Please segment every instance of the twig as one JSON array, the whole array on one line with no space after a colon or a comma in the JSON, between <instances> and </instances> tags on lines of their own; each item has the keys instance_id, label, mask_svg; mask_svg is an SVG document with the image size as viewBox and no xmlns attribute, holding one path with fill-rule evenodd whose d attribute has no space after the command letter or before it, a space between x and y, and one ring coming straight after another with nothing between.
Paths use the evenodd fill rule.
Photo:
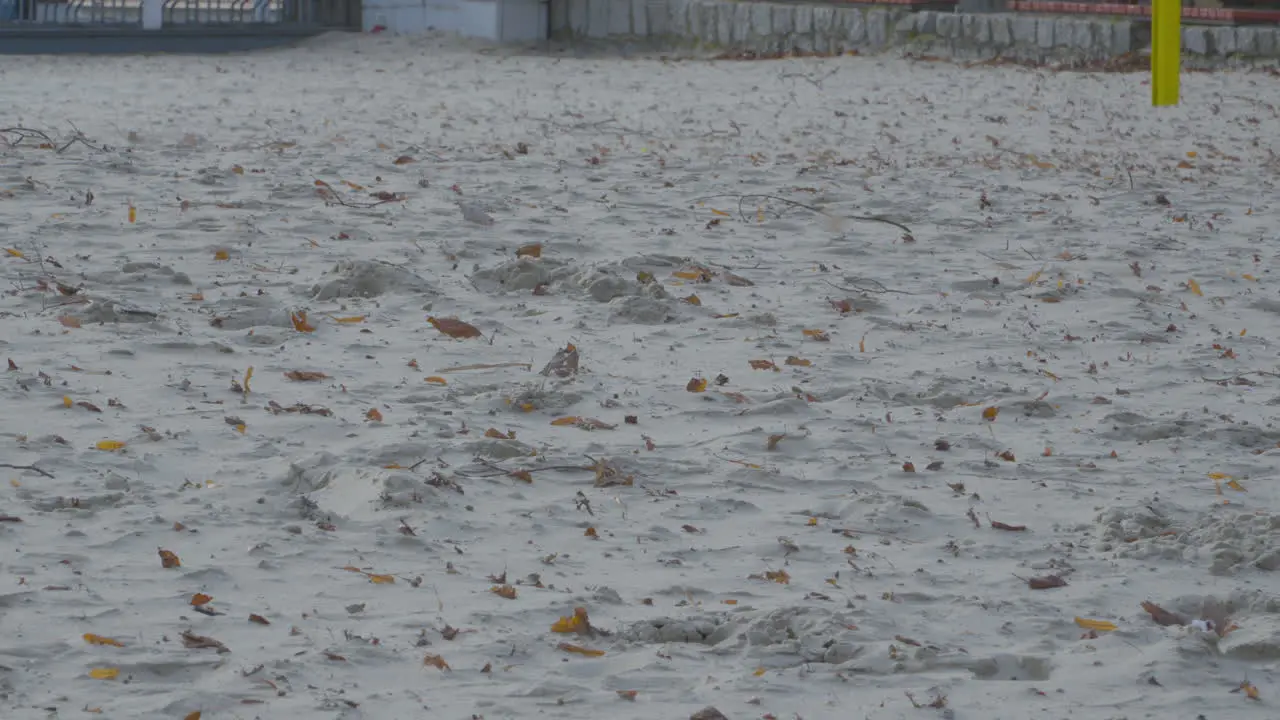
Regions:
<instances>
[{"instance_id":1,"label":"twig","mask_svg":"<svg viewBox=\"0 0 1280 720\"><path fill-rule=\"evenodd\" d=\"M451 367L435 371L442 374L446 373L470 370L475 370L496 369L508 367L522 367L528 370L532 369L532 363L510 362L505 363L483 364L474 364Z\"/></svg>"},{"instance_id":2,"label":"twig","mask_svg":"<svg viewBox=\"0 0 1280 720\"><path fill-rule=\"evenodd\" d=\"M28 470L33 471L47 478L55 478L54 475L33 465L17 465L5 463L0 463L0 468L5 468L19 470Z\"/></svg>"},{"instance_id":3,"label":"twig","mask_svg":"<svg viewBox=\"0 0 1280 720\"><path fill-rule=\"evenodd\" d=\"M696 199L695 201L702 201L722 197L733 197L738 199L738 208L740 217L744 222L748 221L743 205L747 201L753 198L780 202L791 207L801 208L827 217L864 222L871 222L891 225L903 231L906 235L906 239L914 240L912 230L904 224L879 216L853 216L835 215L818 207L770 194L719 194Z\"/></svg>"},{"instance_id":4,"label":"twig","mask_svg":"<svg viewBox=\"0 0 1280 720\"><path fill-rule=\"evenodd\" d=\"M509 476L516 470L509 470L497 464L476 456L473 461L494 472L489 473L467 472L459 470L459 474L469 477L486 477ZM521 468L531 474L536 472L562 470L575 470L590 471L596 469L591 466L548 466L533 468Z\"/></svg>"},{"instance_id":5,"label":"twig","mask_svg":"<svg viewBox=\"0 0 1280 720\"><path fill-rule=\"evenodd\" d=\"M828 280L824 280L825 283L832 287L845 292L851 292L874 293L879 294L892 293L908 295L913 295L916 293L889 288L876 280L868 278L854 278L852 287L846 287L838 285ZM873 283L875 287L865 287L858 284L859 282Z\"/></svg>"}]
</instances>

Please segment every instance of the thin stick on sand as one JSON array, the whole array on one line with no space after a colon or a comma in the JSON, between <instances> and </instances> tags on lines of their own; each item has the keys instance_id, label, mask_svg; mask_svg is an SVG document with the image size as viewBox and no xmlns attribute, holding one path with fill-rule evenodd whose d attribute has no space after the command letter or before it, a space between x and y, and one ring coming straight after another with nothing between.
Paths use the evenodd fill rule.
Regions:
<instances>
[{"instance_id":1,"label":"thin stick on sand","mask_svg":"<svg viewBox=\"0 0 1280 720\"><path fill-rule=\"evenodd\" d=\"M3 463L0 463L0 468L14 469L19 470L30 470L48 478L54 478L54 475L33 465L19 465Z\"/></svg>"},{"instance_id":2,"label":"thin stick on sand","mask_svg":"<svg viewBox=\"0 0 1280 720\"><path fill-rule=\"evenodd\" d=\"M447 373L474 370L478 370L497 369L509 367L521 367L527 370L532 370L532 363L510 362L505 363L483 364L473 364L451 367L435 371L442 374Z\"/></svg>"},{"instance_id":3,"label":"thin stick on sand","mask_svg":"<svg viewBox=\"0 0 1280 720\"><path fill-rule=\"evenodd\" d=\"M914 241L913 233L910 228L903 224L883 217L875 216L856 216L837 215L818 207L770 194L719 194L697 198L694 202L698 202L718 198L736 198L738 202L738 209L741 219L745 222L749 221L744 209L744 203L751 199L766 200L780 202L791 207L802 208L829 218L886 224L895 227L905 232L904 241L910 242Z\"/></svg>"}]
</instances>

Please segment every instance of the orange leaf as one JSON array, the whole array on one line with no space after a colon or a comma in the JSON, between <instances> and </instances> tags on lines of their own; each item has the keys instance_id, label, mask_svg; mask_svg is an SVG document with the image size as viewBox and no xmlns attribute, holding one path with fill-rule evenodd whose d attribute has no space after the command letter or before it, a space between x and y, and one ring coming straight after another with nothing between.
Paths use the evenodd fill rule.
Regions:
<instances>
[{"instance_id":1,"label":"orange leaf","mask_svg":"<svg viewBox=\"0 0 1280 720\"><path fill-rule=\"evenodd\" d=\"M539 243L532 243L517 248L516 253L517 258L523 257L540 258L542 253L543 246Z\"/></svg>"},{"instance_id":2,"label":"orange leaf","mask_svg":"<svg viewBox=\"0 0 1280 720\"><path fill-rule=\"evenodd\" d=\"M181 567L181 562L178 556L170 550L160 549L158 551L162 564L162 568L172 568Z\"/></svg>"},{"instance_id":3,"label":"orange leaf","mask_svg":"<svg viewBox=\"0 0 1280 720\"><path fill-rule=\"evenodd\" d=\"M211 602L213 598L209 595L202 593L196 593L191 598L189 603L193 606L202 606Z\"/></svg>"},{"instance_id":4,"label":"orange leaf","mask_svg":"<svg viewBox=\"0 0 1280 720\"><path fill-rule=\"evenodd\" d=\"M393 575L385 574L368 574L371 583L376 584L395 584L395 578Z\"/></svg>"},{"instance_id":5,"label":"orange leaf","mask_svg":"<svg viewBox=\"0 0 1280 720\"><path fill-rule=\"evenodd\" d=\"M991 421L995 421L999 412L999 407L995 406L985 408L982 412L982 416L984 420Z\"/></svg>"},{"instance_id":6,"label":"orange leaf","mask_svg":"<svg viewBox=\"0 0 1280 720\"><path fill-rule=\"evenodd\" d=\"M484 437L496 439L509 439L507 434L494 428L489 428L484 432Z\"/></svg>"},{"instance_id":7,"label":"orange leaf","mask_svg":"<svg viewBox=\"0 0 1280 720\"><path fill-rule=\"evenodd\" d=\"M375 422L383 422L383 417L380 411L376 408L372 408L367 411L366 415L366 419Z\"/></svg>"},{"instance_id":8,"label":"orange leaf","mask_svg":"<svg viewBox=\"0 0 1280 720\"><path fill-rule=\"evenodd\" d=\"M214 257L215 261L230 261L230 256L229 251L222 249L216 251Z\"/></svg>"},{"instance_id":9,"label":"orange leaf","mask_svg":"<svg viewBox=\"0 0 1280 720\"><path fill-rule=\"evenodd\" d=\"M465 322L454 319L439 319L432 317L428 317L427 321L440 332L456 339L462 339L482 337L482 333L475 327Z\"/></svg>"},{"instance_id":10,"label":"orange leaf","mask_svg":"<svg viewBox=\"0 0 1280 720\"><path fill-rule=\"evenodd\" d=\"M77 317L65 315L59 317L59 321L64 327L71 328L79 328L83 326L81 322Z\"/></svg>"},{"instance_id":11,"label":"orange leaf","mask_svg":"<svg viewBox=\"0 0 1280 720\"><path fill-rule=\"evenodd\" d=\"M429 376L424 379L424 382L437 385L443 386L447 385L447 381L443 377L435 376Z\"/></svg>"},{"instance_id":12,"label":"orange leaf","mask_svg":"<svg viewBox=\"0 0 1280 720\"><path fill-rule=\"evenodd\" d=\"M791 366L812 366L812 361L795 356L788 356L785 361L785 364Z\"/></svg>"},{"instance_id":13,"label":"orange leaf","mask_svg":"<svg viewBox=\"0 0 1280 720\"><path fill-rule=\"evenodd\" d=\"M508 584L503 584L490 587L490 592L503 598L513 600L517 598L517 592L516 588Z\"/></svg>"},{"instance_id":14,"label":"orange leaf","mask_svg":"<svg viewBox=\"0 0 1280 720\"><path fill-rule=\"evenodd\" d=\"M423 665L425 666L434 667L442 671L451 670L449 665L441 656L433 654L428 654L424 656Z\"/></svg>"},{"instance_id":15,"label":"orange leaf","mask_svg":"<svg viewBox=\"0 0 1280 720\"><path fill-rule=\"evenodd\" d=\"M759 360L749 360L749 363L752 368L756 370L770 370L779 371L779 369L773 361L765 359Z\"/></svg>"},{"instance_id":16,"label":"orange leaf","mask_svg":"<svg viewBox=\"0 0 1280 720\"><path fill-rule=\"evenodd\" d=\"M572 426L580 422L581 418L577 416L566 416L564 417L557 418L551 421L551 425L556 426Z\"/></svg>"},{"instance_id":17,"label":"orange leaf","mask_svg":"<svg viewBox=\"0 0 1280 720\"><path fill-rule=\"evenodd\" d=\"M294 327L297 332L314 332L316 328L308 323L306 311L296 311L291 313L291 320Z\"/></svg>"},{"instance_id":18,"label":"orange leaf","mask_svg":"<svg viewBox=\"0 0 1280 720\"><path fill-rule=\"evenodd\" d=\"M1189 279L1187 283L1188 289L1195 295L1203 297L1203 293L1199 284L1195 279Z\"/></svg>"},{"instance_id":19,"label":"orange leaf","mask_svg":"<svg viewBox=\"0 0 1280 720\"><path fill-rule=\"evenodd\" d=\"M1113 623L1106 621L1081 618L1076 616L1074 620L1077 625L1086 629L1102 632L1108 632L1116 630L1118 626Z\"/></svg>"},{"instance_id":20,"label":"orange leaf","mask_svg":"<svg viewBox=\"0 0 1280 720\"><path fill-rule=\"evenodd\" d=\"M363 322L367 317L367 315L359 315L361 316L339 317L331 317L336 322L342 324L355 324Z\"/></svg>"},{"instance_id":21,"label":"orange leaf","mask_svg":"<svg viewBox=\"0 0 1280 720\"><path fill-rule=\"evenodd\" d=\"M802 331L804 336L809 337L817 341L828 342L830 339L829 335L824 331L820 329L805 329Z\"/></svg>"},{"instance_id":22,"label":"orange leaf","mask_svg":"<svg viewBox=\"0 0 1280 720\"><path fill-rule=\"evenodd\" d=\"M91 633L83 634L83 639L88 643L94 645L120 647L124 647L124 644L113 638L96 635Z\"/></svg>"},{"instance_id":23,"label":"orange leaf","mask_svg":"<svg viewBox=\"0 0 1280 720\"><path fill-rule=\"evenodd\" d=\"M262 625L269 625L271 624L269 620L262 616L257 614L250 614L247 619L251 622Z\"/></svg>"},{"instance_id":24,"label":"orange leaf","mask_svg":"<svg viewBox=\"0 0 1280 720\"><path fill-rule=\"evenodd\" d=\"M588 657L600 657L606 655L605 651L592 649L567 643L560 643L557 649L570 653L579 654Z\"/></svg>"},{"instance_id":25,"label":"orange leaf","mask_svg":"<svg viewBox=\"0 0 1280 720\"><path fill-rule=\"evenodd\" d=\"M531 473L527 470L518 470L510 473L511 477L515 478L527 483L532 483L533 479Z\"/></svg>"},{"instance_id":26,"label":"orange leaf","mask_svg":"<svg viewBox=\"0 0 1280 720\"><path fill-rule=\"evenodd\" d=\"M94 668L88 671L89 677L102 680L109 680L117 678L119 676L120 672L118 668Z\"/></svg>"},{"instance_id":27,"label":"orange leaf","mask_svg":"<svg viewBox=\"0 0 1280 720\"><path fill-rule=\"evenodd\" d=\"M693 378L687 383L686 390L693 393L700 393L706 390L708 382L705 378Z\"/></svg>"}]
</instances>

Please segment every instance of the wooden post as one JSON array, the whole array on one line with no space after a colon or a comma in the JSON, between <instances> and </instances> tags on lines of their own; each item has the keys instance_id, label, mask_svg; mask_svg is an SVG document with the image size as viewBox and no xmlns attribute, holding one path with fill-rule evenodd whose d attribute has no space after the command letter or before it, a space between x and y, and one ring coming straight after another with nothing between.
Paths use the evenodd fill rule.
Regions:
<instances>
[{"instance_id":1,"label":"wooden post","mask_svg":"<svg viewBox=\"0 0 1280 720\"><path fill-rule=\"evenodd\" d=\"M1181 0L1152 0L1152 31L1151 74L1152 102L1153 106L1175 106L1179 103L1181 36Z\"/></svg>"}]
</instances>

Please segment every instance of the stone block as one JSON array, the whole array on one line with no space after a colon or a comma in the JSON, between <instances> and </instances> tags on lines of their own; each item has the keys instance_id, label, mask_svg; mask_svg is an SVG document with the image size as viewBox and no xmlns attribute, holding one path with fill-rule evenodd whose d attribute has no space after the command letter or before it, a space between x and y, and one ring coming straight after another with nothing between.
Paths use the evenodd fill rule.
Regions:
<instances>
[{"instance_id":1,"label":"stone block","mask_svg":"<svg viewBox=\"0 0 1280 720\"><path fill-rule=\"evenodd\" d=\"M811 52L815 49L813 39L813 13L814 7L809 5L798 5L794 16L795 26L791 43L791 47L802 52Z\"/></svg>"},{"instance_id":2,"label":"stone block","mask_svg":"<svg viewBox=\"0 0 1280 720\"><path fill-rule=\"evenodd\" d=\"M626 36L632 34L631 17L631 6L629 0L610 0L608 16L608 35Z\"/></svg>"},{"instance_id":3,"label":"stone block","mask_svg":"<svg viewBox=\"0 0 1280 720\"><path fill-rule=\"evenodd\" d=\"M1012 21L1013 39L1016 44L1023 45L1032 45L1036 44L1038 36L1037 20L1035 16L1023 15L1015 15Z\"/></svg>"},{"instance_id":4,"label":"stone block","mask_svg":"<svg viewBox=\"0 0 1280 720\"><path fill-rule=\"evenodd\" d=\"M1123 55L1134 51L1132 22L1126 20L1111 22L1106 38L1108 55L1115 56Z\"/></svg>"},{"instance_id":5,"label":"stone block","mask_svg":"<svg viewBox=\"0 0 1280 720\"><path fill-rule=\"evenodd\" d=\"M1099 44L1100 31L1104 29L1101 25L1102 21L1091 19L1076 19L1073 24L1070 42L1070 46L1076 49L1092 52L1098 48Z\"/></svg>"},{"instance_id":6,"label":"stone block","mask_svg":"<svg viewBox=\"0 0 1280 720\"><path fill-rule=\"evenodd\" d=\"M890 39L889 12L880 8L872 8L867 11L865 16L868 44L874 47L883 47L887 45Z\"/></svg>"},{"instance_id":7,"label":"stone block","mask_svg":"<svg viewBox=\"0 0 1280 720\"><path fill-rule=\"evenodd\" d=\"M1274 28L1256 28L1257 31L1255 40L1257 49L1256 52L1258 57L1265 58L1273 58L1280 57L1280 29Z\"/></svg>"},{"instance_id":8,"label":"stone block","mask_svg":"<svg viewBox=\"0 0 1280 720\"><path fill-rule=\"evenodd\" d=\"M1226 27L1216 27L1212 28L1212 40L1211 44L1215 55L1228 56L1238 53L1236 27Z\"/></svg>"},{"instance_id":9,"label":"stone block","mask_svg":"<svg viewBox=\"0 0 1280 720\"><path fill-rule=\"evenodd\" d=\"M632 33L637 36L649 36L648 23L648 0L631 0L630 2Z\"/></svg>"},{"instance_id":10,"label":"stone block","mask_svg":"<svg viewBox=\"0 0 1280 720\"><path fill-rule=\"evenodd\" d=\"M718 3L713 0L705 0L696 6L695 11L698 18L698 31L695 37L701 44L716 44L718 15Z\"/></svg>"},{"instance_id":11,"label":"stone block","mask_svg":"<svg viewBox=\"0 0 1280 720\"><path fill-rule=\"evenodd\" d=\"M667 10L663 25L666 30L663 35L672 35L678 37L689 37L689 0L667 0Z\"/></svg>"},{"instance_id":12,"label":"stone block","mask_svg":"<svg viewBox=\"0 0 1280 720\"><path fill-rule=\"evenodd\" d=\"M933 11L922 11L913 14L915 32L920 35L933 35L937 34L937 22L939 14Z\"/></svg>"},{"instance_id":13,"label":"stone block","mask_svg":"<svg viewBox=\"0 0 1280 720\"><path fill-rule=\"evenodd\" d=\"M1258 31L1265 29L1251 26L1240 26L1235 28L1236 53L1244 57L1255 57L1259 54L1257 50L1258 46L1257 39Z\"/></svg>"},{"instance_id":14,"label":"stone block","mask_svg":"<svg viewBox=\"0 0 1280 720\"><path fill-rule=\"evenodd\" d=\"M1067 17L1055 18L1053 25L1053 43L1050 47L1070 47L1073 40L1074 29L1077 22L1077 18Z\"/></svg>"},{"instance_id":15,"label":"stone block","mask_svg":"<svg viewBox=\"0 0 1280 720\"><path fill-rule=\"evenodd\" d=\"M1183 51L1191 54L1204 55L1210 54L1211 46L1211 41L1208 28L1197 26L1183 27L1181 42Z\"/></svg>"},{"instance_id":16,"label":"stone block","mask_svg":"<svg viewBox=\"0 0 1280 720\"><path fill-rule=\"evenodd\" d=\"M572 34L576 36L586 36L588 28L588 0L568 0L568 14L569 28Z\"/></svg>"},{"instance_id":17,"label":"stone block","mask_svg":"<svg viewBox=\"0 0 1280 720\"><path fill-rule=\"evenodd\" d=\"M753 3L749 5L750 15L751 35L757 39L770 36L773 30L772 19L772 6L765 3Z\"/></svg>"},{"instance_id":18,"label":"stone block","mask_svg":"<svg viewBox=\"0 0 1280 720\"><path fill-rule=\"evenodd\" d=\"M568 13L569 11L570 0L553 0L549 5L549 30L553 35L570 29L570 25Z\"/></svg>"},{"instance_id":19,"label":"stone block","mask_svg":"<svg viewBox=\"0 0 1280 720\"><path fill-rule=\"evenodd\" d=\"M1055 18L1045 17L1043 18L1038 18L1036 24L1036 32L1035 41L1037 46L1043 49L1048 49L1054 47L1055 22Z\"/></svg>"},{"instance_id":20,"label":"stone block","mask_svg":"<svg viewBox=\"0 0 1280 720\"><path fill-rule=\"evenodd\" d=\"M982 47L990 47L992 44L992 16L985 14L977 16L974 38L975 43Z\"/></svg>"},{"instance_id":21,"label":"stone block","mask_svg":"<svg viewBox=\"0 0 1280 720\"><path fill-rule=\"evenodd\" d=\"M587 17L587 36L594 38L603 38L608 36L609 30L609 11L612 0L588 0Z\"/></svg>"},{"instance_id":22,"label":"stone block","mask_svg":"<svg viewBox=\"0 0 1280 720\"><path fill-rule=\"evenodd\" d=\"M989 17L992 46L996 48L1006 48L1013 45L1013 19L1007 15L1001 14L994 14Z\"/></svg>"},{"instance_id":23,"label":"stone block","mask_svg":"<svg viewBox=\"0 0 1280 720\"><path fill-rule=\"evenodd\" d=\"M979 15L970 13L960 15L961 38L971 42L976 38Z\"/></svg>"},{"instance_id":24,"label":"stone block","mask_svg":"<svg viewBox=\"0 0 1280 720\"><path fill-rule=\"evenodd\" d=\"M827 6L816 6L813 11L813 29L814 47L817 52L830 54L838 51L836 46L840 35L835 29L835 8Z\"/></svg>"},{"instance_id":25,"label":"stone block","mask_svg":"<svg viewBox=\"0 0 1280 720\"><path fill-rule=\"evenodd\" d=\"M734 6L733 19L733 33L736 45L740 47L746 47L753 35L752 28L752 9L751 5L744 3L736 3Z\"/></svg>"},{"instance_id":26,"label":"stone block","mask_svg":"<svg viewBox=\"0 0 1280 720\"><path fill-rule=\"evenodd\" d=\"M773 10L772 17L772 33L775 37L780 38L784 37L794 32L795 24L794 13L795 7L791 5L780 4L771 6Z\"/></svg>"},{"instance_id":27,"label":"stone block","mask_svg":"<svg viewBox=\"0 0 1280 720\"><path fill-rule=\"evenodd\" d=\"M715 12L715 41L719 46L727 48L732 47L735 41L734 30L734 10L740 5L724 3L715 3L711 5Z\"/></svg>"},{"instance_id":28,"label":"stone block","mask_svg":"<svg viewBox=\"0 0 1280 720\"><path fill-rule=\"evenodd\" d=\"M865 11L859 8L838 8L837 13L837 21L841 27L842 47L847 50L857 49L866 46L866 34Z\"/></svg>"},{"instance_id":29,"label":"stone block","mask_svg":"<svg viewBox=\"0 0 1280 720\"><path fill-rule=\"evenodd\" d=\"M895 38L895 42L900 43L909 42L916 34L916 19L910 15L906 15L898 18L893 29L893 33Z\"/></svg>"}]
</instances>

